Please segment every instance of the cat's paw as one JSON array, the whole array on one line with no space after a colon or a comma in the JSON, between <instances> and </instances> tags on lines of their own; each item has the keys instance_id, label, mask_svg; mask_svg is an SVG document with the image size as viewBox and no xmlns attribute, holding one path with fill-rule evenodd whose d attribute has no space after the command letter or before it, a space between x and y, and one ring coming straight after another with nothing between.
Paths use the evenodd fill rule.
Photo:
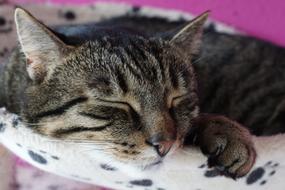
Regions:
<instances>
[{"instance_id":1,"label":"cat's paw","mask_svg":"<svg viewBox=\"0 0 285 190\"><path fill-rule=\"evenodd\" d=\"M196 142L200 147L203 153L208 156L208 163L209 167L216 167L223 175L234 178L234 179L246 175L250 170L255 162L256 152L253 144L251 140L251 136L248 130L239 124L223 116L211 115L202 115L195 123L196 127L199 128L197 134Z\"/></svg>"}]
</instances>

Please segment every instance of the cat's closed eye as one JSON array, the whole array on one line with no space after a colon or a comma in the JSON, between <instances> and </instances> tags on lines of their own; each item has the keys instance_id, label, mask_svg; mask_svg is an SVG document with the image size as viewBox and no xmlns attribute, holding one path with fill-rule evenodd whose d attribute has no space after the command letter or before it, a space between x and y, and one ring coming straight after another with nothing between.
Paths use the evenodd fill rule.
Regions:
<instances>
[{"instance_id":1,"label":"cat's closed eye","mask_svg":"<svg viewBox=\"0 0 285 190\"><path fill-rule=\"evenodd\" d=\"M177 106L180 102L189 97L189 95L188 94L184 94L182 95L176 96L172 98L171 105L171 107L173 107Z\"/></svg>"}]
</instances>

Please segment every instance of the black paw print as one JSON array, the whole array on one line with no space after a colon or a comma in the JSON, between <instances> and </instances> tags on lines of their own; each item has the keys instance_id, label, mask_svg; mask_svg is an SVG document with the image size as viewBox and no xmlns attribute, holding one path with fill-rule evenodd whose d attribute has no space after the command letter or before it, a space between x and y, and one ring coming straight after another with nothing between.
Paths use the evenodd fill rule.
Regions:
<instances>
[{"instance_id":1,"label":"black paw print","mask_svg":"<svg viewBox=\"0 0 285 190\"><path fill-rule=\"evenodd\" d=\"M0 133L4 133L6 128L6 124L0 121Z\"/></svg>"},{"instance_id":2,"label":"black paw print","mask_svg":"<svg viewBox=\"0 0 285 190\"><path fill-rule=\"evenodd\" d=\"M7 47L4 47L3 50L0 50L0 57L4 57L9 54L10 51L9 51Z\"/></svg>"},{"instance_id":3,"label":"black paw print","mask_svg":"<svg viewBox=\"0 0 285 190\"><path fill-rule=\"evenodd\" d=\"M14 117L13 115L12 121L12 125L14 128L18 128L21 121L22 121L20 117L15 115Z\"/></svg>"},{"instance_id":4,"label":"black paw print","mask_svg":"<svg viewBox=\"0 0 285 190\"><path fill-rule=\"evenodd\" d=\"M137 6L133 6L132 9L133 14L134 13L138 13L141 9L141 7Z\"/></svg>"},{"instance_id":5,"label":"black paw print","mask_svg":"<svg viewBox=\"0 0 285 190\"><path fill-rule=\"evenodd\" d=\"M57 161L61 159L57 156L50 154L45 151L41 150L37 151L31 150L30 149L25 147L21 144L20 143L16 143L16 145L17 145L19 149L26 149L29 156L33 161L39 164L46 165L47 165L49 161L47 160L52 160Z\"/></svg>"},{"instance_id":6,"label":"black paw print","mask_svg":"<svg viewBox=\"0 0 285 190\"><path fill-rule=\"evenodd\" d=\"M12 31L13 29L13 21L10 20L9 22L5 17L1 16L0 17L0 33L8 33Z\"/></svg>"},{"instance_id":7,"label":"black paw print","mask_svg":"<svg viewBox=\"0 0 285 190\"><path fill-rule=\"evenodd\" d=\"M62 11L61 9L59 12L59 17L62 18L66 19L68 21L72 21L76 20L77 15L76 14L74 11L70 10Z\"/></svg>"},{"instance_id":8,"label":"black paw print","mask_svg":"<svg viewBox=\"0 0 285 190\"><path fill-rule=\"evenodd\" d=\"M265 185L272 176L275 175L278 169L279 163L272 161L268 161L264 166L255 168L255 169L251 171L248 175L246 179L246 184L249 185L255 184L259 183L259 185Z\"/></svg>"},{"instance_id":9,"label":"black paw print","mask_svg":"<svg viewBox=\"0 0 285 190\"><path fill-rule=\"evenodd\" d=\"M197 168L203 169L208 168L204 173L204 176L209 178L218 177L216 176L221 176L221 173L218 169L214 168L209 168L207 167L207 163L201 165Z\"/></svg>"},{"instance_id":10,"label":"black paw print","mask_svg":"<svg viewBox=\"0 0 285 190\"><path fill-rule=\"evenodd\" d=\"M136 188L144 188L146 190L166 190L166 189L161 187L157 187L151 179L139 179L135 180L132 180L126 183L125 183L121 181L116 181L115 183L120 185L125 186L125 188L131 189L135 187Z\"/></svg>"}]
</instances>

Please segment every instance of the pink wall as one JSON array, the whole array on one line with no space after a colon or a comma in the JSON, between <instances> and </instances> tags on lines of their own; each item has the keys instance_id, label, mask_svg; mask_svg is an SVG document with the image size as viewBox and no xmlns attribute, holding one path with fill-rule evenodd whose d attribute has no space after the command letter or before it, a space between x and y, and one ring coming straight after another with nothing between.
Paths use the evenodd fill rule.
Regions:
<instances>
[{"instance_id":1,"label":"pink wall","mask_svg":"<svg viewBox=\"0 0 285 190\"><path fill-rule=\"evenodd\" d=\"M285 0L107 0L114 2L125 2L136 5L147 5L151 6L175 9L198 14L206 10L212 10L211 17L224 22L230 24L250 34L273 42L285 46ZM24 2L50 2L62 4L70 4L74 3L81 4L91 3L99 0L13 0L11 1Z\"/></svg>"}]
</instances>

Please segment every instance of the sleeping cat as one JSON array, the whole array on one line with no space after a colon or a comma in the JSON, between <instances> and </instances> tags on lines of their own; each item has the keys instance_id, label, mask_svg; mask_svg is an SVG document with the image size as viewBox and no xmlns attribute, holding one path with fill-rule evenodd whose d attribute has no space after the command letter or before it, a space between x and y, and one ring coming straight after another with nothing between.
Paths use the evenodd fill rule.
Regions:
<instances>
[{"instance_id":1,"label":"sleeping cat","mask_svg":"<svg viewBox=\"0 0 285 190\"><path fill-rule=\"evenodd\" d=\"M235 117L236 110L229 110L233 105L237 110L241 105L234 106L226 93L234 93L217 85L225 80L237 89L242 85L241 78L231 82L230 77L235 77L241 70L243 79L248 66L241 63L253 64L260 55L255 53L247 54L243 46L253 43L256 49L265 51L282 50L267 44L243 37L230 36L208 31L200 49L203 26L207 18L207 12L187 23L172 23L155 19L123 17L95 24L56 27L52 30L41 23L23 9L17 8L15 15L19 44L0 72L0 106L6 106L10 111L20 114L26 124L37 133L62 140L91 141L104 155L112 158L116 161L141 168L146 168L158 163L163 163L163 158L171 154L175 154L175 150L190 142L200 146L202 151L209 157L209 165L217 167L224 174L235 178L247 174L254 162L256 155L249 131L238 123L220 115L203 114L199 111L201 106L202 112L222 113L230 116L239 121L239 117ZM260 113L252 115L251 119L258 119L260 114L265 114L261 108ZM227 76L225 66L233 69L231 76ZM267 61L264 66L270 66L271 62ZM248 96L255 97L251 92ZM226 60L227 66L222 65ZM198 79L197 87L196 74Z\"/></svg>"}]
</instances>

